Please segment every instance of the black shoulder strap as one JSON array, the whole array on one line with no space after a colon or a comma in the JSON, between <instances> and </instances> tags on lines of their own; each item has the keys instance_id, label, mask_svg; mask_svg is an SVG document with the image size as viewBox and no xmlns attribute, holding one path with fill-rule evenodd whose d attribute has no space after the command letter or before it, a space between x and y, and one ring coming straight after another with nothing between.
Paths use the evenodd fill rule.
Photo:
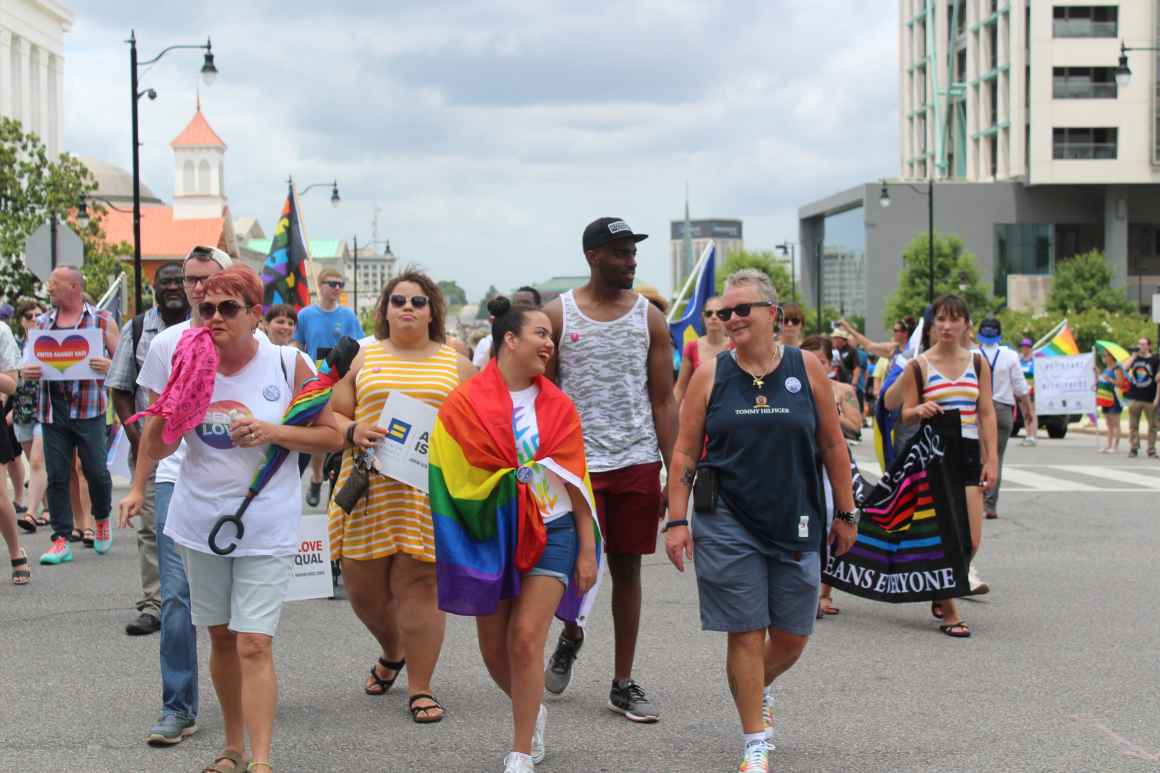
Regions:
<instances>
[{"instance_id":1,"label":"black shoulder strap","mask_svg":"<svg viewBox=\"0 0 1160 773\"><path fill-rule=\"evenodd\" d=\"M924 402L924 380L921 367L918 361L917 355L908 363L908 367L912 370L919 403Z\"/></svg>"}]
</instances>

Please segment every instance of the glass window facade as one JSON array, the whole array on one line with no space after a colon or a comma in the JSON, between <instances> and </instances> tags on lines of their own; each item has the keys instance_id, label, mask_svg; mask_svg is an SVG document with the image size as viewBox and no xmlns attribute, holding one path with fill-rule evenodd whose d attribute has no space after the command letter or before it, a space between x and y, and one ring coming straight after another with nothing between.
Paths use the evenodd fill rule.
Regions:
<instances>
[{"instance_id":1,"label":"glass window facade","mask_svg":"<svg viewBox=\"0 0 1160 773\"><path fill-rule=\"evenodd\" d=\"M1113 127L1096 127L1094 128L1054 128L1053 133L1053 158L1057 160L1113 160L1117 158L1118 129Z\"/></svg>"},{"instance_id":2,"label":"glass window facade","mask_svg":"<svg viewBox=\"0 0 1160 773\"><path fill-rule=\"evenodd\" d=\"M996 245L993 292L997 295L1006 297L1008 291L1007 284L1008 276L1012 274L1024 274L1043 275L1052 273L1054 260L1053 239L1053 226L1049 224L995 224Z\"/></svg>"},{"instance_id":3,"label":"glass window facade","mask_svg":"<svg viewBox=\"0 0 1160 773\"><path fill-rule=\"evenodd\" d=\"M1105 38L1114 38L1118 36L1118 6L1109 6L1056 5L1053 9L1053 36L1057 38L1088 38L1092 37Z\"/></svg>"},{"instance_id":4,"label":"glass window facade","mask_svg":"<svg viewBox=\"0 0 1160 773\"><path fill-rule=\"evenodd\" d=\"M1054 67L1053 72L1053 98L1058 99L1115 99L1118 95L1118 88L1114 77L1115 67Z\"/></svg>"},{"instance_id":5,"label":"glass window facade","mask_svg":"<svg viewBox=\"0 0 1160 773\"><path fill-rule=\"evenodd\" d=\"M824 221L824 245L821 270L822 286L822 303L848 316L866 316L865 243L866 245L864 210L859 207L837 214L826 217Z\"/></svg>"}]
</instances>

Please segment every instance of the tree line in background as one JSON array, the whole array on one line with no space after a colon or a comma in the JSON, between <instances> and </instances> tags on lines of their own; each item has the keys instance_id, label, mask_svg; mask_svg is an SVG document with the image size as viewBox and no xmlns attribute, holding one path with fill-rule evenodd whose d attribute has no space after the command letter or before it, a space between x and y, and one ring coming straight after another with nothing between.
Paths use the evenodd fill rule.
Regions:
<instances>
[{"instance_id":1,"label":"tree line in background","mask_svg":"<svg viewBox=\"0 0 1160 773\"><path fill-rule=\"evenodd\" d=\"M1063 319L1067 319L1081 351L1090 351L1096 339L1114 340L1130 347L1143 335L1154 339L1156 326L1147 315L1141 314L1122 289L1112 287L1113 275L1102 252L1094 250L1057 261L1045 314L1036 315L1007 308L1005 299L991 294L980 279L976 258L957 235L936 233L934 243L934 296L953 293L965 298L976 324L985 317L994 316L1002 322L1005 339L1014 346L1024 337L1037 341ZM913 239L902 253L903 267L896 292L887 299L883 321L887 327L908 315L918 318L926 306L930 273L927 234L920 234Z\"/></svg>"}]
</instances>

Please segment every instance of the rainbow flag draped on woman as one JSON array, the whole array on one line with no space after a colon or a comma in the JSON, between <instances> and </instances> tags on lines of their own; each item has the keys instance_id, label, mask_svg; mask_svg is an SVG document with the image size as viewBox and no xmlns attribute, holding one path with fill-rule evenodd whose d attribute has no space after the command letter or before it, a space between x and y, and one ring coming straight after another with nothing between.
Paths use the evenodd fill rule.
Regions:
<instances>
[{"instance_id":1,"label":"rainbow flag draped on woman","mask_svg":"<svg viewBox=\"0 0 1160 773\"><path fill-rule=\"evenodd\" d=\"M500 601L519 595L521 574L536 566L546 543L546 532L541 513L529 485L521 480L512 420L513 404L506 384L493 358L481 373L455 389L442 404L431 437L429 453L429 494L434 528L439 609L464 616L480 616L494 613ZM589 478L579 417L571 400L552 382L541 376L536 379L539 392L535 406L541 444L534 460L582 492L592 514L598 565L597 584L581 598L571 580L556 613L558 618L583 624L596 596L603 566L600 532Z\"/></svg>"}]
</instances>

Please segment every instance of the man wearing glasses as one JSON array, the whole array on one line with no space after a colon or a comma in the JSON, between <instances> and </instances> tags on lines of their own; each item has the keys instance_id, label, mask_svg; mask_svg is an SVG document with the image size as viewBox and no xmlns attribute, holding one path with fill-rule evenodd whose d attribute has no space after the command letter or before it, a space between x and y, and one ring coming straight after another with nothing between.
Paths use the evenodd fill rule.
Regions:
<instances>
[{"instance_id":1,"label":"man wearing glasses","mask_svg":"<svg viewBox=\"0 0 1160 773\"><path fill-rule=\"evenodd\" d=\"M298 322L293 338L308 356L317 363L321 362L343 336L348 336L357 341L365 337L360 322L352 310L339 304L345 283L342 273L334 268L326 268L318 273L318 302L298 312ZM323 455L314 455L311 459L311 480L306 502L311 508L319 505L321 493Z\"/></svg>"},{"instance_id":2,"label":"man wearing glasses","mask_svg":"<svg viewBox=\"0 0 1160 773\"><path fill-rule=\"evenodd\" d=\"M113 405L130 445L130 465L135 467L141 430L140 423L126 424L127 418L149 406L146 390L139 388L136 382L147 353L154 339L160 332L189 318L190 309L184 288L184 269L182 263L170 262L159 267L154 274L154 290L155 306L138 315L124 325L106 382L111 391ZM154 502L155 477L151 474L146 484L146 493L137 528L140 573L143 596L135 603L139 616L125 627L127 635L148 635L160 630L161 607Z\"/></svg>"}]
</instances>

